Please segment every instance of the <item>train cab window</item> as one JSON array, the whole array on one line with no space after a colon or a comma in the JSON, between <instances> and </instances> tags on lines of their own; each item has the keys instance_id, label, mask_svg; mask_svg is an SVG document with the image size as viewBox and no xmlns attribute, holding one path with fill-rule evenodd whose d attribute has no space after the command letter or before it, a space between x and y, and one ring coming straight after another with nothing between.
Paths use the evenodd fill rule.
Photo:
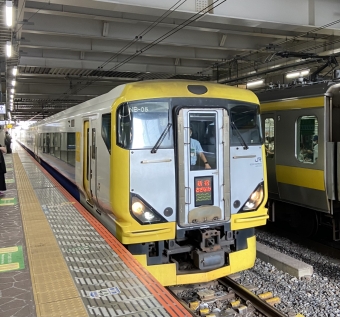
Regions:
<instances>
[{"instance_id":1,"label":"train cab window","mask_svg":"<svg viewBox=\"0 0 340 317\"><path fill-rule=\"evenodd\" d=\"M274 135L275 131L274 127L275 121L274 123L274 118L266 118L265 121L265 128L264 126L265 132L265 143L266 157L268 158L272 158L274 157L275 149L275 139Z\"/></svg>"},{"instance_id":2,"label":"train cab window","mask_svg":"<svg viewBox=\"0 0 340 317\"><path fill-rule=\"evenodd\" d=\"M102 127L101 132L103 140L110 154L111 154L111 113L107 113L102 115Z\"/></svg>"},{"instance_id":3,"label":"train cab window","mask_svg":"<svg viewBox=\"0 0 340 317\"><path fill-rule=\"evenodd\" d=\"M147 100L143 101L127 103L120 106L117 111L117 144L122 147L128 149L152 149L165 131L166 133L162 141L159 145L158 149L169 148L173 148L173 142L172 129L168 129L170 123L169 108L169 102L162 100Z\"/></svg>"},{"instance_id":4,"label":"train cab window","mask_svg":"<svg viewBox=\"0 0 340 317\"><path fill-rule=\"evenodd\" d=\"M194 114L190 114L189 119L191 137L190 138L190 170L200 170L210 166L211 169L216 169L216 147L218 143L216 137L216 114L208 113L196 113Z\"/></svg>"},{"instance_id":5,"label":"train cab window","mask_svg":"<svg viewBox=\"0 0 340 317\"><path fill-rule=\"evenodd\" d=\"M318 157L318 120L316 116L303 116L299 117L296 123L297 138L296 147L296 157L300 162L308 164L316 164Z\"/></svg>"},{"instance_id":6,"label":"train cab window","mask_svg":"<svg viewBox=\"0 0 340 317\"><path fill-rule=\"evenodd\" d=\"M230 110L230 123L231 127L230 140L230 145L237 146L241 144L245 146L262 144L262 139L260 127L260 119L259 110L258 106L254 105L234 105Z\"/></svg>"}]
</instances>

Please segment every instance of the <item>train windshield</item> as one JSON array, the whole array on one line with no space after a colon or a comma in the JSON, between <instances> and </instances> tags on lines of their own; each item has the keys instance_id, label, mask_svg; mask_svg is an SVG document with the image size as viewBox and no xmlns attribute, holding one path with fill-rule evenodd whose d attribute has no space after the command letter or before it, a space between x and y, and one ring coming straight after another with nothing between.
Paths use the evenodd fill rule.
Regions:
<instances>
[{"instance_id":1,"label":"train windshield","mask_svg":"<svg viewBox=\"0 0 340 317\"><path fill-rule=\"evenodd\" d=\"M161 100L147 100L143 101L133 102L123 104L118 108L117 115L117 134L117 144L127 149L152 149L159 140L163 132L167 130L167 132L161 143L159 144L158 148L172 148L173 144L172 129L166 129L168 125L170 116L169 111L170 106L169 101Z\"/></svg>"},{"instance_id":2,"label":"train windshield","mask_svg":"<svg viewBox=\"0 0 340 317\"><path fill-rule=\"evenodd\" d=\"M231 145L237 146L241 144L246 147L250 145L262 144L262 140L260 124L260 118L258 106L243 104L233 105L230 109L231 133Z\"/></svg>"}]
</instances>

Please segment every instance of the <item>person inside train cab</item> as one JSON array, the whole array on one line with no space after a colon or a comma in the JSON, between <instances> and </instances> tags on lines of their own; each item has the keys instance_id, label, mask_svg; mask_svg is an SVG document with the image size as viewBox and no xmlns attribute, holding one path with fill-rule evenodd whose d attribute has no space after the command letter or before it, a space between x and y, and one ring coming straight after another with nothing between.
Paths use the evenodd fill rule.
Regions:
<instances>
[{"instance_id":1,"label":"person inside train cab","mask_svg":"<svg viewBox=\"0 0 340 317\"><path fill-rule=\"evenodd\" d=\"M202 169L197 165L197 155L199 155L201 159L204 164L204 168L207 169L211 169L211 167L208 162L203 152L202 146L201 145L199 141L193 138L191 138L192 134L192 129L190 126L190 156L191 170L200 169Z\"/></svg>"}]
</instances>

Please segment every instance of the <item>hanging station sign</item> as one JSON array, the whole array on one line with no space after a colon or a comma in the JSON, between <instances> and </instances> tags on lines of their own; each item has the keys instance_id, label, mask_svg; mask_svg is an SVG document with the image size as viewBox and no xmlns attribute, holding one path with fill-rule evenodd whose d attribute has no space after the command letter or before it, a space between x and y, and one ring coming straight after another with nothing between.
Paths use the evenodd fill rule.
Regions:
<instances>
[{"instance_id":1,"label":"hanging station sign","mask_svg":"<svg viewBox=\"0 0 340 317\"><path fill-rule=\"evenodd\" d=\"M0 104L0 114L6 114L6 105L4 104Z\"/></svg>"}]
</instances>

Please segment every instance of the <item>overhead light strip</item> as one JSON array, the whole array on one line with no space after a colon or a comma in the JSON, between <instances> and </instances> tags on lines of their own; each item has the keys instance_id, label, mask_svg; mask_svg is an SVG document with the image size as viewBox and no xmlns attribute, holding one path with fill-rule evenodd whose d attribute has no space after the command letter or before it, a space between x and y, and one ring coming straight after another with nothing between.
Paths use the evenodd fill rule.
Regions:
<instances>
[{"instance_id":1,"label":"overhead light strip","mask_svg":"<svg viewBox=\"0 0 340 317\"><path fill-rule=\"evenodd\" d=\"M12 46L10 41L7 41L6 44L6 55L7 57L11 57L12 53Z\"/></svg>"},{"instance_id":2,"label":"overhead light strip","mask_svg":"<svg viewBox=\"0 0 340 317\"><path fill-rule=\"evenodd\" d=\"M12 26L13 14L13 6L12 1L6 1L6 24L9 28L10 27Z\"/></svg>"},{"instance_id":3,"label":"overhead light strip","mask_svg":"<svg viewBox=\"0 0 340 317\"><path fill-rule=\"evenodd\" d=\"M300 71L296 71L288 73L287 72L286 78L294 78L301 77L305 76L309 74L310 70L309 69L307 70Z\"/></svg>"},{"instance_id":4,"label":"overhead light strip","mask_svg":"<svg viewBox=\"0 0 340 317\"><path fill-rule=\"evenodd\" d=\"M263 84L264 82L264 81L262 78L261 80L257 80L255 81L249 82L246 84L248 89L249 86L250 87L258 86Z\"/></svg>"}]
</instances>

